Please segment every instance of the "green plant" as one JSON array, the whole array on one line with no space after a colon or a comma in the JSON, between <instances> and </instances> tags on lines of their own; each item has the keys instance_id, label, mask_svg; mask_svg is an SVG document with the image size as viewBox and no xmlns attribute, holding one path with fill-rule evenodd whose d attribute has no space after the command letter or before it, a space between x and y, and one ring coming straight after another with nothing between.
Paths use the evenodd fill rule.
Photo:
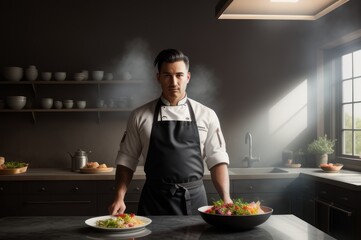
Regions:
<instances>
[{"instance_id":1,"label":"green plant","mask_svg":"<svg viewBox=\"0 0 361 240\"><path fill-rule=\"evenodd\" d=\"M307 152L313 154L331 154L334 152L334 148L336 140L332 140L327 138L327 135L325 135L319 137L311 143L308 145Z\"/></svg>"}]
</instances>

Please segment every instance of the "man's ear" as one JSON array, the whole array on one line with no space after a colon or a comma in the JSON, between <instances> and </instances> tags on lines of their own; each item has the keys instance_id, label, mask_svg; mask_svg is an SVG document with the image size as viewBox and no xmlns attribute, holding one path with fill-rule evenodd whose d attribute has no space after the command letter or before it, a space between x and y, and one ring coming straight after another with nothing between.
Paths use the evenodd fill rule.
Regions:
<instances>
[{"instance_id":1,"label":"man's ear","mask_svg":"<svg viewBox=\"0 0 361 240\"><path fill-rule=\"evenodd\" d=\"M160 83L160 76L159 71L156 75L157 82Z\"/></svg>"},{"instance_id":2,"label":"man's ear","mask_svg":"<svg viewBox=\"0 0 361 240\"><path fill-rule=\"evenodd\" d=\"M189 71L187 74L187 82L188 84L191 78L191 73Z\"/></svg>"}]
</instances>

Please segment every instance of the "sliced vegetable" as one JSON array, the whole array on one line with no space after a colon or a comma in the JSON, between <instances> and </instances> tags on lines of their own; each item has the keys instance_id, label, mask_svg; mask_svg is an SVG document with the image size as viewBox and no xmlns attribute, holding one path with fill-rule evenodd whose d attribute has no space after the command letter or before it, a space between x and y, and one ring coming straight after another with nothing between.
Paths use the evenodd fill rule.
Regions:
<instances>
[{"instance_id":1,"label":"sliced vegetable","mask_svg":"<svg viewBox=\"0 0 361 240\"><path fill-rule=\"evenodd\" d=\"M232 216L233 215L237 216L252 215L264 213L260 206L260 202L259 201L250 203L244 202L240 199L234 199L232 203L225 204L222 199L213 203L213 206L209 209L205 211L206 213L213 214Z\"/></svg>"}]
</instances>

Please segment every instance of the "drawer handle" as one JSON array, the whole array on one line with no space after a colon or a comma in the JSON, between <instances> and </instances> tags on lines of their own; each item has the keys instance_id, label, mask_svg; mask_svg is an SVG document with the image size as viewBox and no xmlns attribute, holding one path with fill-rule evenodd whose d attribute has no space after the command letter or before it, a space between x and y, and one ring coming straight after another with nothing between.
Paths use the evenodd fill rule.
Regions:
<instances>
[{"instance_id":1,"label":"drawer handle","mask_svg":"<svg viewBox=\"0 0 361 240\"><path fill-rule=\"evenodd\" d=\"M327 191L321 191L321 194L327 194Z\"/></svg>"},{"instance_id":2,"label":"drawer handle","mask_svg":"<svg viewBox=\"0 0 361 240\"><path fill-rule=\"evenodd\" d=\"M47 191L46 190L46 188L45 187L41 187L40 191L43 192Z\"/></svg>"},{"instance_id":3,"label":"drawer handle","mask_svg":"<svg viewBox=\"0 0 361 240\"><path fill-rule=\"evenodd\" d=\"M328 203L318 199L315 199L316 202L326 206L327 207L331 209L333 209L343 213L349 217L351 217L353 215L352 212L346 210L338 207L334 205L334 203L332 202Z\"/></svg>"},{"instance_id":4,"label":"drawer handle","mask_svg":"<svg viewBox=\"0 0 361 240\"><path fill-rule=\"evenodd\" d=\"M79 191L79 188L78 187L74 187L73 190L75 191Z\"/></svg>"},{"instance_id":5,"label":"drawer handle","mask_svg":"<svg viewBox=\"0 0 361 240\"><path fill-rule=\"evenodd\" d=\"M249 190L253 190L253 186L249 186Z\"/></svg>"},{"instance_id":6,"label":"drawer handle","mask_svg":"<svg viewBox=\"0 0 361 240\"><path fill-rule=\"evenodd\" d=\"M4 188L2 187L0 187L0 191L4 191Z\"/></svg>"},{"instance_id":7,"label":"drawer handle","mask_svg":"<svg viewBox=\"0 0 361 240\"><path fill-rule=\"evenodd\" d=\"M140 187L136 187L135 189L136 191L140 191Z\"/></svg>"}]
</instances>

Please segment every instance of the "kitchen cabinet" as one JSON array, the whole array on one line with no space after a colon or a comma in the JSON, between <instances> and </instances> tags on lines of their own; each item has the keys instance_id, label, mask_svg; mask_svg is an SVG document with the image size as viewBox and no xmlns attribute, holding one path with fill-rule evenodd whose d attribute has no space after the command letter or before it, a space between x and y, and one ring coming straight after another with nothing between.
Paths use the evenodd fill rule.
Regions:
<instances>
[{"instance_id":1,"label":"kitchen cabinet","mask_svg":"<svg viewBox=\"0 0 361 240\"><path fill-rule=\"evenodd\" d=\"M317 182L316 186L315 209L315 226L325 232L338 239L361 239L361 215L360 217L361 212L358 206L361 200L360 193L328 184L319 182Z\"/></svg>"},{"instance_id":2,"label":"kitchen cabinet","mask_svg":"<svg viewBox=\"0 0 361 240\"><path fill-rule=\"evenodd\" d=\"M291 199L288 193L289 187L294 179L244 179L240 180L230 180L230 191L232 199L240 198L247 202L258 201L263 205L273 208L275 214L285 214L291 212ZM213 184L211 180L204 180L204 185L206 190L208 202L211 205L215 201L220 200L220 197Z\"/></svg>"},{"instance_id":3,"label":"kitchen cabinet","mask_svg":"<svg viewBox=\"0 0 361 240\"><path fill-rule=\"evenodd\" d=\"M96 185L94 181L31 181L24 184L23 214L28 216L37 215L57 215L61 216L74 215L96 215Z\"/></svg>"},{"instance_id":4,"label":"kitchen cabinet","mask_svg":"<svg viewBox=\"0 0 361 240\"><path fill-rule=\"evenodd\" d=\"M0 217L9 216L18 216L22 215L22 207L24 199L23 192L23 186L22 182L0 182L0 204L1 208L0 213Z\"/></svg>"},{"instance_id":5,"label":"kitchen cabinet","mask_svg":"<svg viewBox=\"0 0 361 240\"><path fill-rule=\"evenodd\" d=\"M232 180L232 190L231 192L232 198L241 198L247 202L256 201L260 201L262 205L264 205L273 208L275 214L283 214L290 213L291 209L291 200L289 192L292 183L295 179L245 179L241 180Z\"/></svg>"},{"instance_id":6,"label":"kitchen cabinet","mask_svg":"<svg viewBox=\"0 0 361 240\"><path fill-rule=\"evenodd\" d=\"M291 208L291 212L295 215L312 225L315 225L315 181L311 179L307 178L300 177L295 180L290 191L292 200Z\"/></svg>"},{"instance_id":7,"label":"kitchen cabinet","mask_svg":"<svg viewBox=\"0 0 361 240\"><path fill-rule=\"evenodd\" d=\"M85 216L108 215L108 208L114 199L115 189L114 180L110 180L92 181L86 180L84 181L9 181L0 182L0 202L2 209L0 212L0 217L9 216L43 216L47 215L68 216ZM127 206L126 212L133 213L137 212L138 205L142 188L144 184L144 180L133 180L128 187L128 191L125 197L125 202Z\"/></svg>"},{"instance_id":8,"label":"kitchen cabinet","mask_svg":"<svg viewBox=\"0 0 361 240\"><path fill-rule=\"evenodd\" d=\"M34 107L29 108L25 107L25 108L19 110L9 109L0 109L0 113L31 113L33 118L34 122L36 121L36 114L52 112L51 113L67 112L65 113L78 112L93 112L97 114L98 123L100 120L100 114L108 112L128 112L132 110L130 104L131 103L126 103L121 106L109 108L97 108L95 103L89 104L97 100L92 98L101 98L101 88L107 86L125 86L136 85L144 83L143 81L135 80L129 80L93 81L92 80L82 81L65 80L63 81L0 81L0 86L12 86L16 88L16 91L13 90L5 93L0 93L5 97L9 95L25 95L28 99L32 99L28 95L30 93L24 94L24 92L27 92L24 86L31 86L34 97L34 99L45 97L44 94L39 94L38 88L42 87L42 86L50 88L50 86L66 86L70 87L75 88L75 86L82 86L83 88L76 92L78 93L85 94L85 92L90 90L84 91L85 86L95 86L97 92L96 96L85 100L87 100L87 107L83 109L77 109L74 101L74 108L68 109L63 108L59 109L50 108L52 109L32 108ZM73 94L74 96L66 98L70 99L75 99L81 97L77 94ZM67 94L71 91L64 90ZM46 97L50 97L47 94ZM58 93L60 91L57 89Z\"/></svg>"},{"instance_id":9,"label":"kitchen cabinet","mask_svg":"<svg viewBox=\"0 0 361 240\"><path fill-rule=\"evenodd\" d=\"M97 181L97 188L98 192L97 197L97 215L108 215L108 209L109 205L113 202L115 194L115 181ZM145 180L132 180L128 187L127 193L125 197L125 203L127 208L126 211L128 213L136 213L137 211L141 193Z\"/></svg>"}]
</instances>

